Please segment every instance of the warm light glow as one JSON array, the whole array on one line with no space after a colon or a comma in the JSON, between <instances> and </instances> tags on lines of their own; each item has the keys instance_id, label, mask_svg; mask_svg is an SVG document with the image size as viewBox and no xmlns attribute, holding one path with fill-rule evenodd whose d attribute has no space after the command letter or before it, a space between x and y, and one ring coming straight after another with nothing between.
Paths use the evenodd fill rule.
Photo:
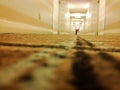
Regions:
<instances>
[{"instance_id":1,"label":"warm light glow","mask_svg":"<svg viewBox=\"0 0 120 90\"><path fill-rule=\"evenodd\" d=\"M91 13L87 13L86 16L86 18L90 18L91 17Z\"/></svg>"},{"instance_id":2,"label":"warm light glow","mask_svg":"<svg viewBox=\"0 0 120 90\"><path fill-rule=\"evenodd\" d=\"M72 4L68 4L68 8L71 9L73 8L73 5Z\"/></svg>"},{"instance_id":3,"label":"warm light glow","mask_svg":"<svg viewBox=\"0 0 120 90\"><path fill-rule=\"evenodd\" d=\"M79 19L76 18L71 20L74 22L76 22L76 21L80 22L84 22L84 19L79 18Z\"/></svg>"},{"instance_id":4,"label":"warm light glow","mask_svg":"<svg viewBox=\"0 0 120 90\"><path fill-rule=\"evenodd\" d=\"M88 9L90 6L90 4L88 3L84 5L84 8Z\"/></svg>"},{"instance_id":5,"label":"warm light glow","mask_svg":"<svg viewBox=\"0 0 120 90\"><path fill-rule=\"evenodd\" d=\"M81 13L74 13L70 15L73 16L76 18L82 18L80 17L85 16L85 14Z\"/></svg>"},{"instance_id":6,"label":"warm light glow","mask_svg":"<svg viewBox=\"0 0 120 90\"><path fill-rule=\"evenodd\" d=\"M80 18L82 16L80 14L76 14L75 17L76 18Z\"/></svg>"},{"instance_id":7,"label":"warm light glow","mask_svg":"<svg viewBox=\"0 0 120 90\"><path fill-rule=\"evenodd\" d=\"M70 13L66 13L66 17L70 17Z\"/></svg>"}]
</instances>

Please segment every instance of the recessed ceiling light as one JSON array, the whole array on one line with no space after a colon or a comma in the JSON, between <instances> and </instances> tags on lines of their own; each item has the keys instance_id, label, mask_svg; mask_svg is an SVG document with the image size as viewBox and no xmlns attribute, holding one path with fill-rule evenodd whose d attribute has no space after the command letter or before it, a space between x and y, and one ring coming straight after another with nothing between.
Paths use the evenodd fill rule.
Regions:
<instances>
[{"instance_id":1,"label":"recessed ceiling light","mask_svg":"<svg viewBox=\"0 0 120 90\"><path fill-rule=\"evenodd\" d=\"M75 14L75 16L74 14L75 18L80 18L82 16L79 14Z\"/></svg>"}]
</instances>

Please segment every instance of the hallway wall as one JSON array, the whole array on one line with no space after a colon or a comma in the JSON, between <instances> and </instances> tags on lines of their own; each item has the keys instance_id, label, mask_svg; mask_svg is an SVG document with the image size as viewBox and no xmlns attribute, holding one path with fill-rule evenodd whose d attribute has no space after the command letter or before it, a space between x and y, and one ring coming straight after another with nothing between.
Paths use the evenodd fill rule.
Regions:
<instances>
[{"instance_id":1,"label":"hallway wall","mask_svg":"<svg viewBox=\"0 0 120 90\"><path fill-rule=\"evenodd\" d=\"M58 30L59 18L59 0L53 0L53 29L55 32L56 30L58 34Z\"/></svg>"},{"instance_id":2,"label":"hallway wall","mask_svg":"<svg viewBox=\"0 0 120 90\"><path fill-rule=\"evenodd\" d=\"M105 28L105 13L106 1L104 0L99 0L98 4L99 2L99 14L98 18L99 16L98 23L98 28L99 34L102 34L102 36Z\"/></svg>"},{"instance_id":3,"label":"hallway wall","mask_svg":"<svg viewBox=\"0 0 120 90\"><path fill-rule=\"evenodd\" d=\"M98 31L98 20L99 16L98 18L99 12L98 1L96 0L91 0L90 3L90 5L87 11L86 16L86 28L85 26L86 31L85 32L89 34L96 34Z\"/></svg>"},{"instance_id":4,"label":"hallway wall","mask_svg":"<svg viewBox=\"0 0 120 90\"><path fill-rule=\"evenodd\" d=\"M60 0L59 14L59 33L66 34L66 33L70 33L70 14L68 6L68 1L66 0Z\"/></svg>"},{"instance_id":5,"label":"hallway wall","mask_svg":"<svg viewBox=\"0 0 120 90\"><path fill-rule=\"evenodd\" d=\"M105 22L105 34L120 34L120 0L106 0L106 15L105 19L106 17Z\"/></svg>"},{"instance_id":6,"label":"hallway wall","mask_svg":"<svg viewBox=\"0 0 120 90\"><path fill-rule=\"evenodd\" d=\"M89 34L96 34L94 33L98 31L97 35L98 34L101 35L105 34L103 35L120 35L120 0L99 0L99 2L96 0L97 1L95 4L95 0L91 0L90 6L88 10L87 14L91 14L90 16L88 15L89 17L86 18L86 33ZM98 21L97 19L98 16ZM98 8L100 9L97 9Z\"/></svg>"},{"instance_id":7,"label":"hallway wall","mask_svg":"<svg viewBox=\"0 0 120 90\"><path fill-rule=\"evenodd\" d=\"M53 0L10 0L12 1L6 0L0 0L0 23L2 23L4 20L5 25L1 24L0 24L1 31L2 33L4 32L9 33L15 31L13 32L17 32L19 33L24 32L22 33L27 32L24 30L29 30L29 29L31 26L35 28L36 27L40 29L34 30L33 29L33 33L35 31L36 33L36 31L40 33L45 33L43 32L48 33L46 32L50 33L52 32L53 22ZM23 25L25 27L18 28L14 25L11 25L14 24L13 23L18 25L19 26ZM8 25L6 24L9 23L7 22L12 23L12 24ZM25 25L23 24L26 24L28 28L26 29Z\"/></svg>"}]
</instances>

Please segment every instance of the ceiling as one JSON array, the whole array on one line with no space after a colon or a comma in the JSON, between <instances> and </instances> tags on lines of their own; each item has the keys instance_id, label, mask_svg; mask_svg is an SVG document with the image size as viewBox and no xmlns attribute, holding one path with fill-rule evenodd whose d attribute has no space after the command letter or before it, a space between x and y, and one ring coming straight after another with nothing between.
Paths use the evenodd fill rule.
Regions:
<instances>
[{"instance_id":1,"label":"ceiling","mask_svg":"<svg viewBox=\"0 0 120 90\"><path fill-rule=\"evenodd\" d=\"M90 1L92 0L68 0L68 5L70 12L70 13L73 19L73 17L76 18L74 17L76 13L77 17L79 12L79 14L85 16L82 14L86 14L87 10L89 7Z\"/></svg>"}]
</instances>

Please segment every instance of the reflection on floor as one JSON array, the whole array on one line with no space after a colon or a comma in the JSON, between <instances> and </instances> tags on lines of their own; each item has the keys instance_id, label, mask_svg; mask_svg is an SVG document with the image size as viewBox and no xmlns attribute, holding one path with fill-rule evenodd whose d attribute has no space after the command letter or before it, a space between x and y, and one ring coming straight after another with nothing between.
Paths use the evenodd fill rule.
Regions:
<instances>
[{"instance_id":1,"label":"reflection on floor","mask_svg":"<svg viewBox=\"0 0 120 90\"><path fill-rule=\"evenodd\" d=\"M63 35L51 35L31 34L0 34L0 90L120 90L120 37L118 36L85 36Z\"/></svg>"}]
</instances>

